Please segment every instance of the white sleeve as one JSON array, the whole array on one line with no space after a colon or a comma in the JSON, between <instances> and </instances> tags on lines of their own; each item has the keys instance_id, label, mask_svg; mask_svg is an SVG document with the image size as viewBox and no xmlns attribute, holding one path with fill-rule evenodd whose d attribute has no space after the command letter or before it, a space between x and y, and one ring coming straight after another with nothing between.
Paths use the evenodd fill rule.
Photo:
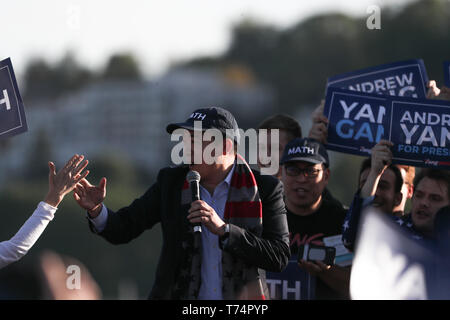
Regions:
<instances>
[{"instance_id":1,"label":"white sleeve","mask_svg":"<svg viewBox=\"0 0 450 320\"><path fill-rule=\"evenodd\" d=\"M38 239L45 229L48 224L54 217L54 213L56 212L57 208L41 201L33 213L15 235L10 240L6 241L0 242L0 269L18 260L25 255Z\"/></svg>"},{"instance_id":2,"label":"white sleeve","mask_svg":"<svg viewBox=\"0 0 450 320\"><path fill-rule=\"evenodd\" d=\"M108 212L106 206L102 204L102 209L99 215L98 216L94 218L90 218L89 214L87 214L88 218L92 223L96 232L99 233L103 231L106 226L106 224L108 216Z\"/></svg>"}]
</instances>

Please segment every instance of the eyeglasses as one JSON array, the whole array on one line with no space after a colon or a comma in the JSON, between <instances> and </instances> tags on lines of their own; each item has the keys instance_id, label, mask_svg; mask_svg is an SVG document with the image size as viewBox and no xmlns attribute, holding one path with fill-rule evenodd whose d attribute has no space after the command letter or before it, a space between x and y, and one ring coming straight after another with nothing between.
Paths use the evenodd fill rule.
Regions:
<instances>
[{"instance_id":1,"label":"eyeglasses","mask_svg":"<svg viewBox=\"0 0 450 320\"><path fill-rule=\"evenodd\" d=\"M302 169L296 166L286 166L285 168L287 175L294 177L299 175L302 174L307 178L311 179L317 177L319 173L322 169L320 169L312 167L308 167L304 169Z\"/></svg>"}]
</instances>

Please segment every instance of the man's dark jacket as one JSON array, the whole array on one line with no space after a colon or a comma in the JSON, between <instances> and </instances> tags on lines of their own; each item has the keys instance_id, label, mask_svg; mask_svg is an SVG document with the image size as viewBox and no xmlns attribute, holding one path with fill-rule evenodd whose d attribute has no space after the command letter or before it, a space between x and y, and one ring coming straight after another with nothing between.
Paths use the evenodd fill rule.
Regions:
<instances>
[{"instance_id":1,"label":"man's dark jacket","mask_svg":"<svg viewBox=\"0 0 450 320\"><path fill-rule=\"evenodd\" d=\"M192 227L187 218L189 207L181 206L181 191L187 173L189 169L185 166L161 169L158 175L156 183L149 188L144 195L133 201L131 205L114 212L108 209L108 219L104 230L98 234L113 244L127 243L141 234L144 230L152 228L156 223L161 222L163 240L163 244L153 286L149 296L150 299L174 299L174 289L181 266L185 258L186 251L182 246L183 240L191 233ZM254 279L255 282L260 280L267 295L267 287L265 281L265 273L262 269L274 272L281 272L286 266L290 256L288 228L283 193L282 183L272 176L262 175L257 170L252 170L254 174L262 204L263 218L263 230L261 235L256 235L242 227L230 224L230 232L228 240L222 249L258 269L256 273L259 279Z\"/></svg>"}]
</instances>

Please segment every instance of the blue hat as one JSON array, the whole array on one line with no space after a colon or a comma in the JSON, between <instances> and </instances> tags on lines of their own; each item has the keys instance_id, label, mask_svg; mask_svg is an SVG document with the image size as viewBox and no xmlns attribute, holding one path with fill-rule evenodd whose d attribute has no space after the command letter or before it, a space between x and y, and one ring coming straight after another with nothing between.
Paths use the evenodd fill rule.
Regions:
<instances>
[{"instance_id":1,"label":"blue hat","mask_svg":"<svg viewBox=\"0 0 450 320\"><path fill-rule=\"evenodd\" d=\"M322 144L315 140L310 138L295 138L288 143L285 148L280 163L284 164L287 162L299 161L303 161L316 164L324 164L327 168L329 164L329 159L328 154L326 148Z\"/></svg>"},{"instance_id":2,"label":"blue hat","mask_svg":"<svg viewBox=\"0 0 450 320\"><path fill-rule=\"evenodd\" d=\"M166 128L167 132L171 134L175 129L182 128L190 130L195 130L194 121L202 121L202 131L209 129L217 129L225 135L239 143L240 139L239 129L236 121L233 115L227 110L223 108L219 107L212 107L208 108L203 108L195 110L189 117L185 122L175 123L169 124Z\"/></svg>"}]
</instances>

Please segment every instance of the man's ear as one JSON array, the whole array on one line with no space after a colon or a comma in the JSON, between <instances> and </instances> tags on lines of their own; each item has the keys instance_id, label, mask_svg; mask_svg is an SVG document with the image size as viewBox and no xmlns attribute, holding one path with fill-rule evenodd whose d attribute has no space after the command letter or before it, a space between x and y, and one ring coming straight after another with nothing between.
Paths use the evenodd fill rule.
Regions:
<instances>
[{"instance_id":1,"label":"man's ear","mask_svg":"<svg viewBox=\"0 0 450 320\"><path fill-rule=\"evenodd\" d=\"M404 195L400 192L397 192L394 199L394 207L398 206L402 202L403 196Z\"/></svg>"},{"instance_id":2,"label":"man's ear","mask_svg":"<svg viewBox=\"0 0 450 320\"><path fill-rule=\"evenodd\" d=\"M323 180L327 182L327 184L330 177L330 170L327 166L325 169L324 167L324 171Z\"/></svg>"},{"instance_id":3,"label":"man's ear","mask_svg":"<svg viewBox=\"0 0 450 320\"><path fill-rule=\"evenodd\" d=\"M228 138L225 139L225 140L223 152L223 155L230 154L234 153L234 144L232 140Z\"/></svg>"}]
</instances>

